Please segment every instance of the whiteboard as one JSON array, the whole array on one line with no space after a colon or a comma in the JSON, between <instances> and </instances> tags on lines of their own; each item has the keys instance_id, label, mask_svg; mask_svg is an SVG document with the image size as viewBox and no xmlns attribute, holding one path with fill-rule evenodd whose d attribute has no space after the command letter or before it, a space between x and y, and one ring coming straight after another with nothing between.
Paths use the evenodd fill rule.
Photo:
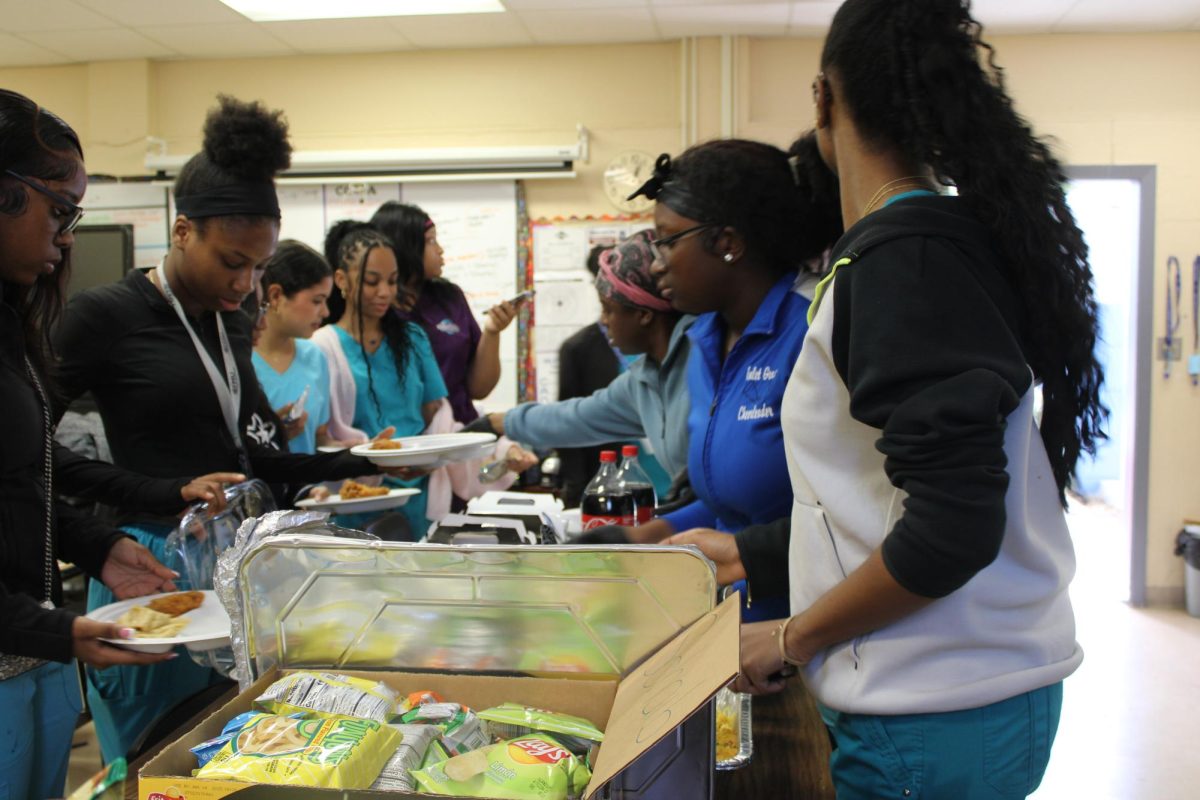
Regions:
<instances>
[{"instance_id":1,"label":"whiteboard","mask_svg":"<svg viewBox=\"0 0 1200 800\"><path fill-rule=\"evenodd\" d=\"M598 320L601 309L592 277L586 268L587 257L594 246L613 246L634 233L652 226L652 221L645 219L619 220L589 219L573 219L557 221L537 221L532 225L535 302L535 325L532 332L536 370L536 398L538 402L554 402L558 397L559 348L564 340L582 328Z\"/></svg>"}]
</instances>

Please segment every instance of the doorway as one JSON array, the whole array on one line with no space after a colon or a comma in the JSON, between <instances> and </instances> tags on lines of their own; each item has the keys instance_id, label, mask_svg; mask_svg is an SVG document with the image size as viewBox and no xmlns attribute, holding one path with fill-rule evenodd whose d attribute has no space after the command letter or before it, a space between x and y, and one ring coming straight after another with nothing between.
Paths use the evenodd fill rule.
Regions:
<instances>
[{"instance_id":1,"label":"doorway","mask_svg":"<svg viewBox=\"0 0 1200 800\"><path fill-rule=\"evenodd\" d=\"M1127 601L1136 606L1145 605L1145 571L1148 488L1149 408L1151 369L1155 167L1125 167L1076 167L1069 170L1068 202L1088 244L1100 320L1100 340L1096 351L1106 373L1102 397L1111 414L1107 428L1109 439L1098 447L1095 457L1082 457L1076 470L1076 493L1068 518L1080 563L1072 593L1087 598Z\"/></svg>"}]
</instances>

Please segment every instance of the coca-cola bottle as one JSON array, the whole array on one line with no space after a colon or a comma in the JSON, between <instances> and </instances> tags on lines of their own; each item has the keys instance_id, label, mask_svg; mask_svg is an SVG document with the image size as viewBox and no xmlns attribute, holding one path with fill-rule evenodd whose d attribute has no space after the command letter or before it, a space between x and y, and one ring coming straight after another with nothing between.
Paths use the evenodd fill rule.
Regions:
<instances>
[{"instance_id":1,"label":"coca-cola bottle","mask_svg":"<svg viewBox=\"0 0 1200 800\"><path fill-rule=\"evenodd\" d=\"M581 520L584 531L607 525L631 526L635 524L635 508L633 496L620 480L617 473L616 452L612 450L603 450L600 456L600 468L583 492L581 503Z\"/></svg>"},{"instance_id":2,"label":"coca-cola bottle","mask_svg":"<svg viewBox=\"0 0 1200 800\"><path fill-rule=\"evenodd\" d=\"M638 463L639 448L635 445L624 445L622 449L622 461L618 469L618 476L634 498L636 524L641 525L651 520L657 504L656 492L650 479Z\"/></svg>"}]
</instances>

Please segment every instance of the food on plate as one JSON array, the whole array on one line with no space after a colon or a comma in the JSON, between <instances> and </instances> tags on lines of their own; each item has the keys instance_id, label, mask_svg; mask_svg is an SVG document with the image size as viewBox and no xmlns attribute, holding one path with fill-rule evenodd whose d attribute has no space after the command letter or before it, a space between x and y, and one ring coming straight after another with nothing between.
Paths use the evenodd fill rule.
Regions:
<instances>
[{"instance_id":1,"label":"food on plate","mask_svg":"<svg viewBox=\"0 0 1200 800\"><path fill-rule=\"evenodd\" d=\"M147 605L151 610L174 617L177 617L187 612L199 608L203 603L206 595L201 591L187 591L170 594L152 599Z\"/></svg>"},{"instance_id":2,"label":"food on plate","mask_svg":"<svg viewBox=\"0 0 1200 800\"><path fill-rule=\"evenodd\" d=\"M387 495L390 491L388 487L384 486L370 486L351 480L345 480L342 485L339 492L340 499L345 500L369 497L374 497Z\"/></svg>"},{"instance_id":3,"label":"food on plate","mask_svg":"<svg viewBox=\"0 0 1200 800\"><path fill-rule=\"evenodd\" d=\"M403 445L400 441L388 439L381 440L377 440L372 442L370 449L375 450L395 450L402 449Z\"/></svg>"},{"instance_id":4,"label":"food on plate","mask_svg":"<svg viewBox=\"0 0 1200 800\"><path fill-rule=\"evenodd\" d=\"M385 684L339 674L302 671L290 674L274 682L254 702L257 707L278 714L306 712L319 717L347 716L374 720L384 724L395 711L397 700L396 693Z\"/></svg>"},{"instance_id":5,"label":"food on plate","mask_svg":"<svg viewBox=\"0 0 1200 800\"><path fill-rule=\"evenodd\" d=\"M153 610L145 606L135 606L124 613L116 620L116 624L126 627L133 628L138 634L137 638L169 638L177 636L189 623L188 619L174 617Z\"/></svg>"},{"instance_id":6,"label":"food on plate","mask_svg":"<svg viewBox=\"0 0 1200 800\"><path fill-rule=\"evenodd\" d=\"M264 713L253 716L195 775L200 778L237 780L246 782L343 789L364 789L370 787L398 746L402 735L389 726L373 720L347 717L300 719Z\"/></svg>"},{"instance_id":7,"label":"food on plate","mask_svg":"<svg viewBox=\"0 0 1200 800\"><path fill-rule=\"evenodd\" d=\"M463 754L412 773L422 791L431 794L467 797L508 798L538 798L542 800L566 800L581 793L591 778L591 773L583 762L551 736L544 734L536 734L502 742Z\"/></svg>"}]
</instances>

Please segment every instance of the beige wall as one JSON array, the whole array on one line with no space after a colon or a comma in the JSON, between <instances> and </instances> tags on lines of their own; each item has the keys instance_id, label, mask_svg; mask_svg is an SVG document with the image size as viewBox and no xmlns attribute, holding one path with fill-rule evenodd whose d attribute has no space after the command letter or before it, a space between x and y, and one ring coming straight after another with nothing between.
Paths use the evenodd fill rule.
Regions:
<instances>
[{"instance_id":1,"label":"beige wall","mask_svg":"<svg viewBox=\"0 0 1200 800\"><path fill-rule=\"evenodd\" d=\"M142 62L0 70L0 85L26 92L73 123L84 138L92 171L129 175L141 172L144 135L164 138L172 154L196 149L203 113L219 90L256 98L287 110L298 149L323 149L490 144L541 144L573 141L576 122L592 131L592 157L574 181L535 181L527 187L532 215L612 213L600 189L600 176L608 159L623 149L677 152L689 138L707 139L721 132L722 47L712 38L687 43L558 47L210 61ZM1158 166L1156 262L1175 252L1187 265L1200 249L1200 207L1193 192L1200 179L1200 34L1006 37L994 40L1018 107L1042 133L1056 137L1063 160L1076 165L1151 164ZM1182 582L1182 563L1171 555L1171 542L1183 516L1200 517L1200 426L1195 422L1200 393L1181 378L1165 384L1156 376L1152 393L1149 538L1146 581L1152 598L1177 594ZM811 120L809 85L816 68L820 42L794 39L740 39L733 48L734 130L740 135L784 145ZM1155 331L1163 326L1161 302L1155 302ZM1164 278L1156 268L1155 299L1161 296Z\"/></svg>"}]
</instances>

